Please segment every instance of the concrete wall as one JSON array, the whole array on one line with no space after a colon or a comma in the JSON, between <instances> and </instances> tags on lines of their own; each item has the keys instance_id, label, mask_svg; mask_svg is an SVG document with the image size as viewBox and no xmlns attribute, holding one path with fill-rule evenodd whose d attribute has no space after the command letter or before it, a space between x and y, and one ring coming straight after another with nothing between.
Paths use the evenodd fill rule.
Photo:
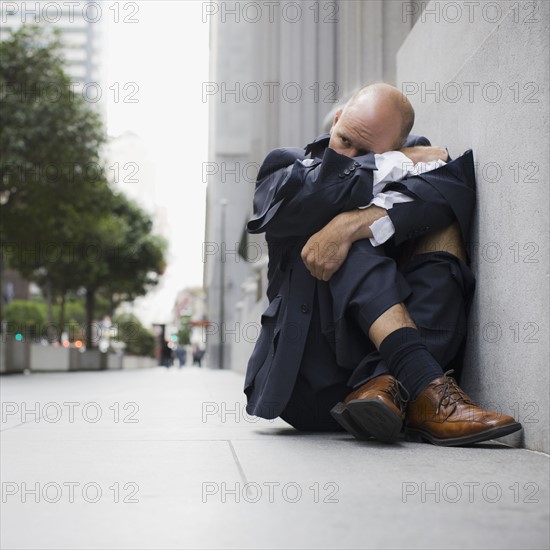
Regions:
<instances>
[{"instance_id":1,"label":"concrete wall","mask_svg":"<svg viewBox=\"0 0 550 550\"><path fill-rule=\"evenodd\" d=\"M478 284L469 323L469 340L463 385L477 401L517 417L524 425L523 434L508 439L509 443L549 452L548 424L549 352L548 327L549 171L548 96L549 2L432 2L428 4L399 51L397 58L397 81L415 107L417 119L414 131L427 136L436 144L448 147L454 157L472 147L477 165L478 205L469 247Z\"/></svg>"}]
</instances>

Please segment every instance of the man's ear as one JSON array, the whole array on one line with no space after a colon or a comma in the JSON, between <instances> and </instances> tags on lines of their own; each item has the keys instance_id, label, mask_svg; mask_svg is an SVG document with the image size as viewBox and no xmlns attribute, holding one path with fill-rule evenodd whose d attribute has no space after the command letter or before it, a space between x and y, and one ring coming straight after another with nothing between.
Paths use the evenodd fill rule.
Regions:
<instances>
[{"instance_id":1,"label":"man's ear","mask_svg":"<svg viewBox=\"0 0 550 550\"><path fill-rule=\"evenodd\" d=\"M334 127L338 121L343 111L343 109L341 108L337 110L334 116L334 117L331 129L330 130L330 134L332 134L332 131Z\"/></svg>"}]
</instances>

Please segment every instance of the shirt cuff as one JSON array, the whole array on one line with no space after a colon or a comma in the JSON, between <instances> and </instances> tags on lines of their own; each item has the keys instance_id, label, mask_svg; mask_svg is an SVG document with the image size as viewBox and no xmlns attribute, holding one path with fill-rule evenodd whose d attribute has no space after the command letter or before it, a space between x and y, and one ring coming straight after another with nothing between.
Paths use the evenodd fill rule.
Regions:
<instances>
[{"instance_id":1,"label":"shirt cuff","mask_svg":"<svg viewBox=\"0 0 550 550\"><path fill-rule=\"evenodd\" d=\"M382 154L376 154L375 159L377 171L373 173L373 185L375 186L385 182L394 181L398 181L404 178L410 170L414 168L414 163L405 155L399 151L389 151Z\"/></svg>"},{"instance_id":2,"label":"shirt cuff","mask_svg":"<svg viewBox=\"0 0 550 550\"><path fill-rule=\"evenodd\" d=\"M360 209L364 209L374 205L387 210L391 209L397 203L401 203L410 202L414 200L413 198L397 191L385 191L377 194L371 201L368 205L357 207Z\"/></svg>"},{"instance_id":3,"label":"shirt cuff","mask_svg":"<svg viewBox=\"0 0 550 550\"><path fill-rule=\"evenodd\" d=\"M414 200L413 198L403 194L398 191L386 191L382 193L378 193L369 203L364 206L358 206L359 210L363 210L371 206L379 206L380 208L384 208L384 210L391 210L394 204L405 202L410 202Z\"/></svg>"},{"instance_id":4,"label":"shirt cuff","mask_svg":"<svg viewBox=\"0 0 550 550\"><path fill-rule=\"evenodd\" d=\"M370 227L373 237L369 239L371 243L374 247L378 246L384 243L392 237L395 233L395 228L389 216L385 216L380 218L371 224Z\"/></svg>"}]
</instances>

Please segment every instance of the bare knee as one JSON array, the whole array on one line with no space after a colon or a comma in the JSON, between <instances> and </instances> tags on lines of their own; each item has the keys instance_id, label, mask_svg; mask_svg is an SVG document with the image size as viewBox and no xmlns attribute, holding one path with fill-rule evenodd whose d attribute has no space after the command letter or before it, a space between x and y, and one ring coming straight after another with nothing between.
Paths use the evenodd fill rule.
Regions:
<instances>
[{"instance_id":1,"label":"bare knee","mask_svg":"<svg viewBox=\"0 0 550 550\"><path fill-rule=\"evenodd\" d=\"M415 255L433 252L446 252L458 257L461 261L466 261L466 255L460 228L458 222L455 223L443 229L427 234L415 239L407 251L406 256L406 261Z\"/></svg>"}]
</instances>

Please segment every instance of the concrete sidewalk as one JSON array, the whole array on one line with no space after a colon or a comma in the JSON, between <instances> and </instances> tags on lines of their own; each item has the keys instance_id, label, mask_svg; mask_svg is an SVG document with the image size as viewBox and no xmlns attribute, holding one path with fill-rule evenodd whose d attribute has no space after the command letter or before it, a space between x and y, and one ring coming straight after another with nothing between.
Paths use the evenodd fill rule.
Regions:
<instances>
[{"instance_id":1,"label":"concrete sidewalk","mask_svg":"<svg viewBox=\"0 0 550 550\"><path fill-rule=\"evenodd\" d=\"M391 446L373 442L357 442L346 434L299 434L282 421L266 421L247 417L244 411L243 378L234 372L187 368L181 370L156 368L136 371L82 372L3 376L0 381L2 403L1 464L2 498L0 548L57 549L278 548L549 548L549 459L545 454L512 448L493 442L466 448L443 448L403 441Z\"/></svg>"}]
</instances>

